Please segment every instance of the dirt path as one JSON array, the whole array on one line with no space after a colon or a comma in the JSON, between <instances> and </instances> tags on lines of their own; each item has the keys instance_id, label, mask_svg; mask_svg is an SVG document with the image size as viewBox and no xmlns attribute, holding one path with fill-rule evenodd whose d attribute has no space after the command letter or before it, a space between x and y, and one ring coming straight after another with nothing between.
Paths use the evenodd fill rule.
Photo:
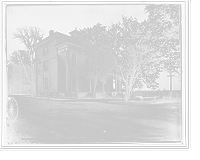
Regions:
<instances>
[{"instance_id":1,"label":"dirt path","mask_svg":"<svg viewBox=\"0 0 200 160\"><path fill-rule=\"evenodd\" d=\"M162 142L167 143L176 141L180 141L181 135L181 114L180 103L178 102L166 104L131 105L119 105L107 103L95 102L64 102L39 100L28 98L18 98L19 110L19 116L16 122L8 128L8 144L68 144L75 143L73 144L92 143L142 143L155 142L159 143Z\"/></svg>"}]
</instances>

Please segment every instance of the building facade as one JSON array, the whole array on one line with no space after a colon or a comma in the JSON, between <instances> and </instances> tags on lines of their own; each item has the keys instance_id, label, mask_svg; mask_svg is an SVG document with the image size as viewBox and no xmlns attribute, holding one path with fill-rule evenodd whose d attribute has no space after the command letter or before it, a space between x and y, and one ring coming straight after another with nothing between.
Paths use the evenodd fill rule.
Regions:
<instances>
[{"instance_id":1,"label":"building facade","mask_svg":"<svg viewBox=\"0 0 200 160\"><path fill-rule=\"evenodd\" d=\"M78 93L79 97L86 97L90 98L93 94L93 83L92 79L86 79L84 75L85 68L92 64L92 60L86 57L83 50L81 49L80 44L78 40L78 37L82 36L81 32L76 30L70 32L70 36L51 30L49 32L49 36L39 42L36 49L36 53L38 57L36 65L36 71L37 69L36 78L36 94L40 96L45 96L49 93L49 96L60 97L66 97L70 98L72 97L76 97L77 86L78 88ZM113 89L113 78L109 78L106 83L98 82L97 89L96 87L96 92L103 92L112 95ZM76 76L77 70L78 72L78 82ZM120 87L118 87L119 92L120 91Z\"/></svg>"},{"instance_id":2,"label":"building facade","mask_svg":"<svg viewBox=\"0 0 200 160\"><path fill-rule=\"evenodd\" d=\"M11 63L10 62L7 66L7 90L8 94L30 94L30 82L27 74L31 74L28 72L28 68L24 67L24 66Z\"/></svg>"}]
</instances>

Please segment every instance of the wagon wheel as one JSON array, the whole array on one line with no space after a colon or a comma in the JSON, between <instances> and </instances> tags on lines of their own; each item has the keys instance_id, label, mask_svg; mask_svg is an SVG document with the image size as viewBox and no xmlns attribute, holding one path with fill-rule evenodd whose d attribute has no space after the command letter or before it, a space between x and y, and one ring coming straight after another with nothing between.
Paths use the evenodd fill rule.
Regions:
<instances>
[{"instance_id":1,"label":"wagon wheel","mask_svg":"<svg viewBox=\"0 0 200 160\"><path fill-rule=\"evenodd\" d=\"M10 97L8 98L7 107L7 111L6 109L7 115L7 125L8 125L16 120L18 116L18 107L17 102L14 98Z\"/></svg>"}]
</instances>

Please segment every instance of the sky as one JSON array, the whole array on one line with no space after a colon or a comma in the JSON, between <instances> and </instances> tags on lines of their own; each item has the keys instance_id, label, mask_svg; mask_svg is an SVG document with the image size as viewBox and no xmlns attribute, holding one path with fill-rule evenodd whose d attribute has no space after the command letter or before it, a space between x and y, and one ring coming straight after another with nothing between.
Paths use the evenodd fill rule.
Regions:
<instances>
[{"instance_id":1,"label":"sky","mask_svg":"<svg viewBox=\"0 0 200 160\"><path fill-rule=\"evenodd\" d=\"M47 37L49 30L52 30L67 34L76 28L78 29L82 29L85 27L91 27L98 22L109 27L112 23L116 23L122 20L122 15L129 17L137 18L139 22L146 20L148 15L144 12L144 5L11 5L13 6L8 6L6 11L7 15L7 47L8 57L16 50L21 49L25 49L25 46L19 42L19 40L13 38L13 34L17 28L33 26L37 27L43 30L43 31ZM162 76L158 81L160 84L160 89L169 89L169 78L166 78L166 74ZM180 88L180 81L174 78L174 89Z\"/></svg>"}]
</instances>

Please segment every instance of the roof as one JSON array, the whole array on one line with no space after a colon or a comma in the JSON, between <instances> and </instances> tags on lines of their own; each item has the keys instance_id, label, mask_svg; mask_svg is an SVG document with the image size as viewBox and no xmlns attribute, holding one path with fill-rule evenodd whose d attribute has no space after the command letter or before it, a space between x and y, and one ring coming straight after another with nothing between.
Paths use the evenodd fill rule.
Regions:
<instances>
[{"instance_id":1,"label":"roof","mask_svg":"<svg viewBox=\"0 0 200 160\"><path fill-rule=\"evenodd\" d=\"M80 46L80 44L77 39L66 35L59 32L54 32L53 34L40 41L37 45L37 47L53 38L56 38L54 37L59 36L64 38L67 39L55 45L56 47L61 45L65 43L69 43Z\"/></svg>"},{"instance_id":2,"label":"roof","mask_svg":"<svg viewBox=\"0 0 200 160\"><path fill-rule=\"evenodd\" d=\"M62 41L58 42L55 46L55 47L59 47L59 46L67 44L75 46L80 47L80 45L76 40L69 36L67 37Z\"/></svg>"},{"instance_id":3,"label":"roof","mask_svg":"<svg viewBox=\"0 0 200 160\"><path fill-rule=\"evenodd\" d=\"M82 32L75 29L76 30L74 30L68 33L70 34L77 33L84 34Z\"/></svg>"}]
</instances>

